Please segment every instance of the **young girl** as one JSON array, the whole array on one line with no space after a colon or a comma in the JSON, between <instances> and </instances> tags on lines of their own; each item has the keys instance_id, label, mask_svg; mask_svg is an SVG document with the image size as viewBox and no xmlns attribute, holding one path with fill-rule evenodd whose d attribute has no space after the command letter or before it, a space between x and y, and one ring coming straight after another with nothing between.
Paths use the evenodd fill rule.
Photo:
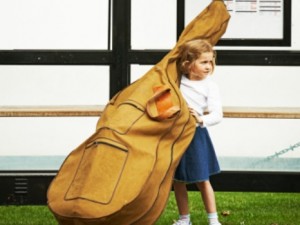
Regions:
<instances>
[{"instance_id":1,"label":"young girl","mask_svg":"<svg viewBox=\"0 0 300 225\"><path fill-rule=\"evenodd\" d=\"M181 160L175 173L174 182L174 190L179 213L179 219L172 225L191 225L188 203L188 196L186 186L187 183L195 183L200 191L208 217L209 225L221 225L218 220L215 198L213 189L209 180L210 176L220 172L218 161L209 135L206 127L219 123L222 119L223 115L219 92L217 85L212 81L210 76L214 70L215 64L215 52L209 42L198 39L186 42L179 50L179 54L177 61L178 71L182 74L180 88L183 95L188 105L191 114L195 117L197 124L196 130L193 139ZM209 114L203 114L206 109Z\"/></svg>"}]
</instances>

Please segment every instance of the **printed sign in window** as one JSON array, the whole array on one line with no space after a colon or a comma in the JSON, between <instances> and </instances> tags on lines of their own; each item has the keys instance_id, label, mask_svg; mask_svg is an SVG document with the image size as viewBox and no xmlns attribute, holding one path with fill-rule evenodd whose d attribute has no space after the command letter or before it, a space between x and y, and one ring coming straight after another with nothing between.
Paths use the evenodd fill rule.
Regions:
<instances>
[{"instance_id":1,"label":"printed sign in window","mask_svg":"<svg viewBox=\"0 0 300 225\"><path fill-rule=\"evenodd\" d=\"M227 6L227 8L231 15L231 20L225 35L224 34L223 38L228 38L257 39L283 39L284 35L283 24L284 16L283 0L226 0L224 1Z\"/></svg>"}]
</instances>

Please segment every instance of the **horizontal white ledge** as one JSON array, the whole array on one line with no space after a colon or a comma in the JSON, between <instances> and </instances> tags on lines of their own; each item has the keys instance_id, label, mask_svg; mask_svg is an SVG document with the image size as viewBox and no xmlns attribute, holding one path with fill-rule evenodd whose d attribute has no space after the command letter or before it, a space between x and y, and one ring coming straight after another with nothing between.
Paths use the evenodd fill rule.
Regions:
<instances>
[{"instance_id":1,"label":"horizontal white ledge","mask_svg":"<svg viewBox=\"0 0 300 225\"><path fill-rule=\"evenodd\" d=\"M103 105L77 105L75 106L0 106L0 117L75 117L80 116L87 117L92 116L96 117L100 116L105 106ZM262 118L285 119L300 119L300 108L298 107L238 107L228 107L223 107L224 117L227 118Z\"/></svg>"}]
</instances>

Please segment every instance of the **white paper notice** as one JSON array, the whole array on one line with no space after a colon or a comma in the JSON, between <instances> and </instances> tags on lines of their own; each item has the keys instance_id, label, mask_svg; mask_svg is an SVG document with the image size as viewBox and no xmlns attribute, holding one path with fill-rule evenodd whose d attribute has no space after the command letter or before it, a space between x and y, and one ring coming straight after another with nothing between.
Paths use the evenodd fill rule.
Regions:
<instances>
[{"instance_id":1,"label":"white paper notice","mask_svg":"<svg viewBox=\"0 0 300 225\"><path fill-rule=\"evenodd\" d=\"M227 6L227 8L231 15L231 19L226 32L223 38L242 39L283 39L283 0L223 0Z\"/></svg>"}]
</instances>

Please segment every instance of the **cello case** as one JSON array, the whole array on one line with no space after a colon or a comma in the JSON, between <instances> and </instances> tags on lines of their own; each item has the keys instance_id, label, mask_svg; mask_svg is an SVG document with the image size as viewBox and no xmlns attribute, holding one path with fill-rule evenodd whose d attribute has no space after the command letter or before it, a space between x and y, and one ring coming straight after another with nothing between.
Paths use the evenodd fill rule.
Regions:
<instances>
[{"instance_id":1,"label":"cello case","mask_svg":"<svg viewBox=\"0 0 300 225\"><path fill-rule=\"evenodd\" d=\"M215 44L226 30L229 15L223 2L215 0L198 16L186 27L174 49L140 79L115 95L106 106L98 122L96 131L79 146L68 155L48 189L48 205L60 225L150 225L155 223L165 207L171 190L173 175L181 157L192 139L195 129L195 120L190 114L186 104L180 92L176 63L177 50L179 45L188 40L199 38L204 38Z\"/></svg>"}]
</instances>

